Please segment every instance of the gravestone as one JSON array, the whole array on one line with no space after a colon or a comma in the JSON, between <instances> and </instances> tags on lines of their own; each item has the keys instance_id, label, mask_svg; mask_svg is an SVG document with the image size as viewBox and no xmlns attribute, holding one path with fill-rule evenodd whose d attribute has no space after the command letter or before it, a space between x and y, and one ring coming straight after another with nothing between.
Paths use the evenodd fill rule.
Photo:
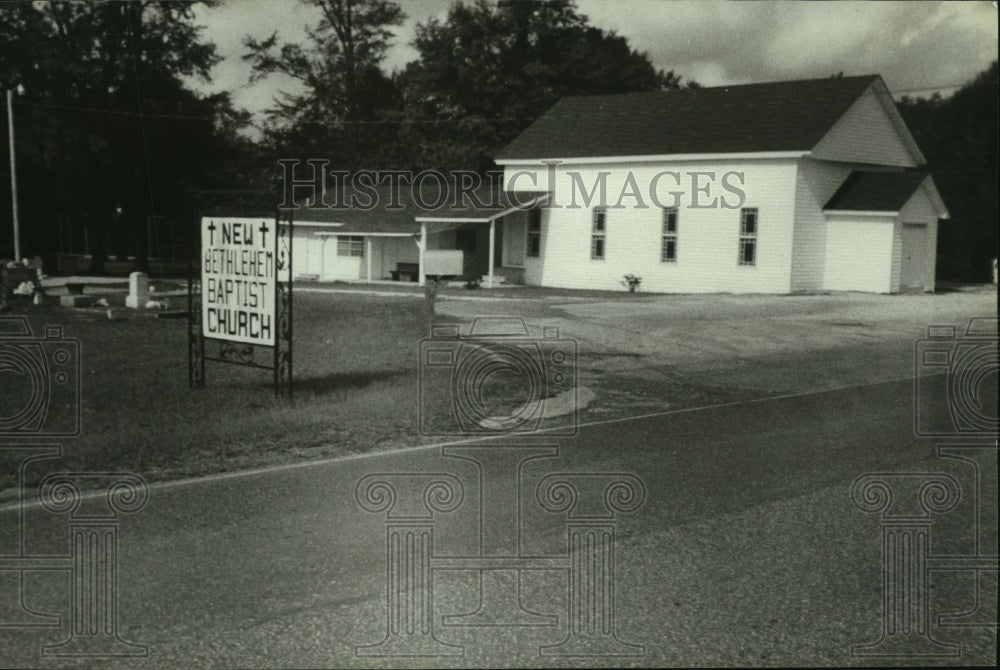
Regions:
<instances>
[{"instance_id":1,"label":"gravestone","mask_svg":"<svg viewBox=\"0 0 1000 670\"><path fill-rule=\"evenodd\" d=\"M146 274L141 272L134 272L129 275L129 294L126 298L126 307L134 309L144 309L149 299L149 291L148 278Z\"/></svg>"}]
</instances>

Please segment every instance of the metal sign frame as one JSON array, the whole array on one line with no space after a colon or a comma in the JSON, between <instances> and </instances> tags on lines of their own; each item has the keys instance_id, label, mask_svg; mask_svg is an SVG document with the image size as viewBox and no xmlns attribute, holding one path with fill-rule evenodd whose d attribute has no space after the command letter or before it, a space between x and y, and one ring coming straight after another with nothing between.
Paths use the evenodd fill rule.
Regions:
<instances>
[{"instance_id":1,"label":"metal sign frame","mask_svg":"<svg viewBox=\"0 0 1000 670\"><path fill-rule=\"evenodd\" d=\"M275 206L273 215L276 231L274 242L275 274L274 292L275 322L276 328L274 345L262 345L236 342L204 336L202 317L202 288L195 290L195 269L199 270L198 279L200 283L201 258L195 263L196 246L195 240L201 241L201 226L205 198L210 196L249 197L260 197L260 192L240 190L193 191L190 205L192 213L191 232L188 259L188 360L190 388L204 388L206 380L205 363L209 361L273 371L275 397L286 396L290 401L293 396L293 248L294 217L290 209L283 212ZM270 348L270 360L265 359Z\"/></svg>"}]
</instances>

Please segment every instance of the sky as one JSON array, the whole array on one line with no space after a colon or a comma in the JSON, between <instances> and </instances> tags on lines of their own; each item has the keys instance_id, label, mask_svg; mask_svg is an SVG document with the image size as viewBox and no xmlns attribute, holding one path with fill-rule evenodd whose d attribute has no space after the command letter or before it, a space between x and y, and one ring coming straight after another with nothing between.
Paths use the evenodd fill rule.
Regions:
<instances>
[{"instance_id":1,"label":"sky","mask_svg":"<svg viewBox=\"0 0 1000 670\"><path fill-rule=\"evenodd\" d=\"M779 1L731 2L720 0L578 0L579 11L589 17L590 24L626 37L634 49L647 53L655 66L707 86L824 77L841 71L846 75L881 74L893 94L928 95L939 90L946 95L986 68L998 56L997 2L973 0L962 2L911 1L887 2L847 1L819 2ZM304 41L304 26L316 23L317 11L294 0L224 0L220 6L197 11L205 38L215 43L222 62L213 69L211 85L198 84L204 90L227 90L238 105L258 115L268 108L280 90L295 92L295 82L276 75L249 86L250 67L240 58L246 51L242 43L247 34L261 39L276 30L284 41ZM396 31L397 37L386 62L386 70L400 69L417 55L411 44L415 25L436 16L443 19L454 0L401 0L400 4L409 18Z\"/></svg>"}]
</instances>

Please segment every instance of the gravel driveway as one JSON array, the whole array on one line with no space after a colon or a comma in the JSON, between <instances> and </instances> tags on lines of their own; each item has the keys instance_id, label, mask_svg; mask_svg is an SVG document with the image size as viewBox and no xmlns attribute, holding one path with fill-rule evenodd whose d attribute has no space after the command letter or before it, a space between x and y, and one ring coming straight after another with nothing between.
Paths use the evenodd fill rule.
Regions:
<instances>
[{"instance_id":1,"label":"gravel driveway","mask_svg":"<svg viewBox=\"0 0 1000 670\"><path fill-rule=\"evenodd\" d=\"M997 317L997 290L993 285L937 294L874 295L861 293L793 296L743 295L624 296L609 300L597 298L569 300L563 296L527 301L492 301L438 300L437 313L466 321L479 316L523 316L533 330L543 325L559 325L561 336L578 340L583 371L640 380L682 379L692 383L773 394L829 389L909 377L914 373L913 344L927 334L927 325L952 324L962 333L971 317Z\"/></svg>"}]
</instances>

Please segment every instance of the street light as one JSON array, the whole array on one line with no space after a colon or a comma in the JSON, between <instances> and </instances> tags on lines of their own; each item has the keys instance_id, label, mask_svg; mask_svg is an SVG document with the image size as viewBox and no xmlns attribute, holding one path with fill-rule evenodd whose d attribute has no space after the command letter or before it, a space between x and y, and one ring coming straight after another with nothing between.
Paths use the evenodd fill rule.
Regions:
<instances>
[{"instance_id":1,"label":"street light","mask_svg":"<svg viewBox=\"0 0 1000 670\"><path fill-rule=\"evenodd\" d=\"M21 262L20 246L16 170L15 145L13 102L13 95L16 90L8 89L6 93L9 139L10 169L11 176L13 239L15 262ZM23 95L25 90L23 85L19 84L16 89L17 95Z\"/></svg>"}]
</instances>

